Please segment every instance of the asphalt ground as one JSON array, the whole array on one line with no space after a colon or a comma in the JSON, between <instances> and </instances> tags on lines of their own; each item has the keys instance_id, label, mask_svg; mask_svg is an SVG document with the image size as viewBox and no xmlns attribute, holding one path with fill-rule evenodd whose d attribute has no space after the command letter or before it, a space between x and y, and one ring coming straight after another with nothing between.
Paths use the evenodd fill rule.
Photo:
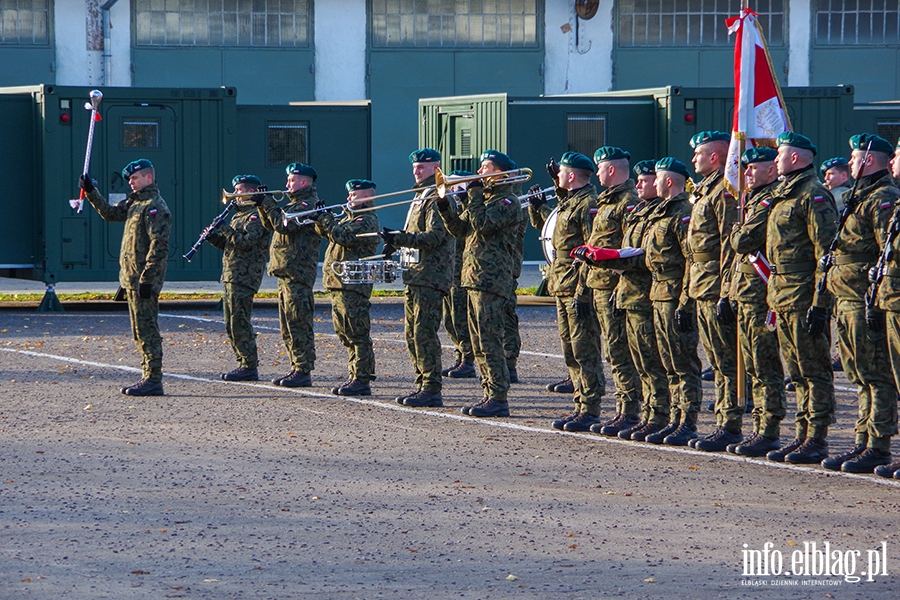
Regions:
<instances>
[{"instance_id":1,"label":"asphalt ground","mask_svg":"<svg viewBox=\"0 0 900 600\"><path fill-rule=\"evenodd\" d=\"M519 309L524 349L518 370L522 383L512 386L510 418L481 420L460 414L459 407L481 397L476 380L445 380L445 408L413 409L397 405L393 397L411 391L413 378L403 339L401 302L387 298L372 307L378 378L368 399L331 396L330 387L346 379L346 354L333 335L328 301L317 301L314 388L290 390L266 383L225 383L217 376L235 365L220 315L207 304L180 302L164 309L160 321L165 343L165 398L131 398L118 391L141 377L125 310L39 314L26 310L0 310L0 433L3 473L0 479L0 598L538 598L896 598L900 555L897 531L899 481L823 470L553 430L549 421L570 411L571 399L543 388L564 376L553 306L524 306ZM262 304L256 311L262 374L269 379L288 372L274 307ZM856 397L842 373L837 373L838 421L829 438L833 454L851 447ZM821 575L812 559L828 542L831 576ZM750 556L764 556L771 574L746 567ZM700 433L712 431L714 416L701 411ZM782 440L793 437L790 421L782 427ZM604 416L612 416L613 402L604 397ZM706 400L712 398L712 383L705 383ZM448 343L444 363L453 357Z\"/></svg>"}]
</instances>

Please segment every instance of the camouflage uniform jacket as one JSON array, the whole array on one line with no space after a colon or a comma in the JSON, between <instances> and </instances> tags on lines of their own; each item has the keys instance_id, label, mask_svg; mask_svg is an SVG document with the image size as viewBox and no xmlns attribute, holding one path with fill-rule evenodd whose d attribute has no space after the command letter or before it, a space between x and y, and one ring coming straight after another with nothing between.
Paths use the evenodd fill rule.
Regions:
<instances>
[{"instance_id":1,"label":"camouflage uniform jacket","mask_svg":"<svg viewBox=\"0 0 900 600\"><path fill-rule=\"evenodd\" d=\"M551 241L555 253L555 257L548 271L548 290L551 295L559 297L573 297L586 303L592 299L591 289L586 286L587 267L581 268L575 265L570 253L573 249L586 243L590 236L593 218L597 211L596 204L596 193L593 185L589 184L578 190L570 191L559 188L555 189L558 201L556 222ZM530 208L529 215L532 225L540 231L552 211L545 203L537 210Z\"/></svg>"},{"instance_id":2,"label":"camouflage uniform jacket","mask_svg":"<svg viewBox=\"0 0 900 600\"><path fill-rule=\"evenodd\" d=\"M516 268L516 258L511 249L515 245L517 233L524 218L518 198L513 191L513 185L488 184L485 188L474 188L469 191L469 198L465 209L459 215L451 206L439 213L451 235L465 240L461 277L462 287L490 292L511 299L515 293L513 274Z\"/></svg>"},{"instance_id":3,"label":"camouflage uniform jacket","mask_svg":"<svg viewBox=\"0 0 900 600\"><path fill-rule=\"evenodd\" d=\"M889 257L881 267L881 278L877 288L876 300L877 306L883 310L894 312L900 312L900 234L900 203L895 199L895 207L888 228L885 243L892 242L889 249L882 248L882 252L887 252ZM892 180L888 180L895 185L897 184ZM895 194L898 188L894 187Z\"/></svg>"},{"instance_id":4,"label":"camouflage uniform jacket","mask_svg":"<svg viewBox=\"0 0 900 600\"><path fill-rule=\"evenodd\" d=\"M885 242L887 230L897 197L900 192L892 183L885 170L869 175L865 175L860 179L853 211L848 216L840 232L833 258L834 263L828 275L828 290L838 298L863 301L869 286L868 277L868 270L876 263L880 249Z\"/></svg>"},{"instance_id":5,"label":"camouflage uniform jacket","mask_svg":"<svg viewBox=\"0 0 900 600\"><path fill-rule=\"evenodd\" d=\"M373 284L344 284L335 273L332 266L335 262L358 260L363 257L375 255L379 244L379 237L356 237L361 233L379 232L379 219L373 210L357 214L350 212L337 221L331 213L325 213L316 220L316 231L329 241L323 262L323 285L328 290L342 289L357 292L368 297L372 292Z\"/></svg>"},{"instance_id":6,"label":"camouflage uniform jacket","mask_svg":"<svg viewBox=\"0 0 900 600\"><path fill-rule=\"evenodd\" d=\"M735 253L728 239L733 225L737 220L737 206L732 194L725 189L723 172L717 171L705 177L697 186L693 196L695 200L691 215L688 240L691 253L689 273L689 293L693 299L717 300L721 297L727 297L730 290L732 271Z\"/></svg>"},{"instance_id":7,"label":"camouflage uniform jacket","mask_svg":"<svg viewBox=\"0 0 900 600\"><path fill-rule=\"evenodd\" d=\"M321 239L316 233L314 224L299 225L294 219L285 224L283 218L284 212L299 212L313 209L318 199L314 184L296 193L288 194L289 203L283 210L279 208L270 194L265 197L259 211L260 218L266 228L274 232L270 250L268 273L272 276L298 283L310 289L314 286L317 274L319 249Z\"/></svg>"},{"instance_id":8,"label":"camouflage uniform jacket","mask_svg":"<svg viewBox=\"0 0 900 600\"><path fill-rule=\"evenodd\" d=\"M730 244L737 254L734 265L734 272L731 282L730 299L740 302L766 305L767 285L757 273L749 259L750 255L758 252L765 253L767 223L773 196L776 192L779 184L775 181L767 185L753 190L747 194L743 222L734 224L730 238Z\"/></svg>"},{"instance_id":9,"label":"camouflage uniform jacket","mask_svg":"<svg viewBox=\"0 0 900 600\"><path fill-rule=\"evenodd\" d=\"M649 298L652 282L651 274L647 268L644 256L640 256L633 259L625 259L627 262L616 286L616 308L628 310L649 309ZM637 205L627 205L623 226L623 234L622 247L642 247L642 242L649 223L648 217L662 200L658 197L648 200L643 200L635 198Z\"/></svg>"},{"instance_id":10,"label":"camouflage uniform jacket","mask_svg":"<svg viewBox=\"0 0 900 600\"><path fill-rule=\"evenodd\" d=\"M229 223L223 224L208 235L207 241L215 247L224 251L222 262L223 268L221 279L223 283L239 284L258 291L262 281L266 263L269 257L269 246L272 234L263 226L256 207L235 206L237 211Z\"/></svg>"},{"instance_id":11,"label":"camouflage uniform jacket","mask_svg":"<svg viewBox=\"0 0 900 600\"><path fill-rule=\"evenodd\" d=\"M623 227L629 205L632 209L640 202L633 180L629 179L623 183L605 190L597 196L597 212L593 220L591 233L587 242L590 246L605 248L621 248L623 239ZM592 267L588 273L586 282L589 288L610 291L616 288L620 276L612 270L606 268Z\"/></svg>"},{"instance_id":12,"label":"camouflage uniform jacket","mask_svg":"<svg viewBox=\"0 0 900 600\"><path fill-rule=\"evenodd\" d=\"M834 201L830 193L818 179L814 169L810 166L785 175L773 197L767 222L766 245L766 254L773 270L768 286L767 303L771 309L779 312L804 311L811 305L830 309L833 299L829 291L819 295L816 282L818 262L828 251L836 232L836 210Z\"/></svg>"},{"instance_id":13,"label":"camouflage uniform jacket","mask_svg":"<svg viewBox=\"0 0 900 600\"><path fill-rule=\"evenodd\" d=\"M650 293L650 301L677 301L680 308L694 313L694 299L689 296L687 282L688 278L686 272L689 253L688 244L688 233L692 209L687 192L683 192L667 200L662 200L649 215L641 246L645 252L644 257L645 263L651 274L652 282Z\"/></svg>"},{"instance_id":14,"label":"camouflage uniform jacket","mask_svg":"<svg viewBox=\"0 0 900 600\"><path fill-rule=\"evenodd\" d=\"M120 269L119 282L122 287L129 290L137 290L140 284L150 284L153 293L160 294L166 275L169 237L171 230L171 215L165 202L160 195L157 184L153 183L139 191L133 192L124 200L112 206L95 188L86 196L103 219L109 222L125 222L120 253Z\"/></svg>"},{"instance_id":15,"label":"camouflage uniform jacket","mask_svg":"<svg viewBox=\"0 0 900 600\"><path fill-rule=\"evenodd\" d=\"M401 260L408 268L403 274L404 284L433 288L445 294L449 293L453 279L454 238L449 235L436 207L437 193L432 188L418 192L415 200L410 207L403 232L396 234L395 245L401 249ZM434 185L434 176L413 187L419 188Z\"/></svg>"}]
</instances>

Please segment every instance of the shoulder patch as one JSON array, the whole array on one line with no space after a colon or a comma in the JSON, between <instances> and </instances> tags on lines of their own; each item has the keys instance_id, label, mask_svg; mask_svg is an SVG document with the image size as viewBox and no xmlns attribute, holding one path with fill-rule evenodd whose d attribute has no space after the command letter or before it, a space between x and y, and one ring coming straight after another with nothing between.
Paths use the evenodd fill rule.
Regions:
<instances>
[{"instance_id":1,"label":"shoulder patch","mask_svg":"<svg viewBox=\"0 0 900 600\"><path fill-rule=\"evenodd\" d=\"M761 200L759 204L764 207L767 208L770 206L770 202L769 201L764 199L765 200Z\"/></svg>"},{"instance_id":2,"label":"shoulder patch","mask_svg":"<svg viewBox=\"0 0 900 600\"><path fill-rule=\"evenodd\" d=\"M813 202L817 203L821 203L825 200L824 196L816 196L814 197L813 198Z\"/></svg>"},{"instance_id":3,"label":"shoulder patch","mask_svg":"<svg viewBox=\"0 0 900 600\"><path fill-rule=\"evenodd\" d=\"M680 220L684 223L686 223L690 221L691 220L691 216L690 215L686 215Z\"/></svg>"},{"instance_id":4,"label":"shoulder patch","mask_svg":"<svg viewBox=\"0 0 900 600\"><path fill-rule=\"evenodd\" d=\"M634 210L636 207L636 205L632 204L633 205L628 205L625 207L626 211L630 212Z\"/></svg>"},{"instance_id":5,"label":"shoulder patch","mask_svg":"<svg viewBox=\"0 0 900 600\"><path fill-rule=\"evenodd\" d=\"M886 201L882 203L881 202L880 208L883 209L891 208L893 205L894 204L890 201Z\"/></svg>"},{"instance_id":6,"label":"shoulder patch","mask_svg":"<svg viewBox=\"0 0 900 600\"><path fill-rule=\"evenodd\" d=\"M355 219L354 223L355 222L362 222L363 220L363 218L362 217Z\"/></svg>"},{"instance_id":7,"label":"shoulder patch","mask_svg":"<svg viewBox=\"0 0 900 600\"><path fill-rule=\"evenodd\" d=\"M589 209L589 213L592 215L598 214L597 213L599 208L593 207Z\"/></svg>"},{"instance_id":8,"label":"shoulder patch","mask_svg":"<svg viewBox=\"0 0 900 600\"><path fill-rule=\"evenodd\" d=\"M507 198L503 198L504 203L507 205L511 205L512 203L512 201L511 200Z\"/></svg>"},{"instance_id":9,"label":"shoulder patch","mask_svg":"<svg viewBox=\"0 0 900 600\"><path fill-rule=\"evenodd\" d=\"M258 220L259 217L258 216L254 214L255 215L251 215L250 218L251 221L255 221Z\"/></svg>"},{"instance_id":10,"label":"shoulder patch","mask_svg":"<svg viewBox=\"0 0 900 600\"><path fill-rule=\"evenodd\" d=\"M148 212L148 214L152 216L157 214L158 212L158 210L154 208L155 209L150 209Z\"/></svg>"},{"instance_id":11,"label":"shoulder patch","mask_svg":"<svg viewBox=\"0 0 900 600\"><path fill-rule=\"evenodd\" d=\"M301 203L300 204L305 208L309 206L310 205L306 202L301 201Z\"/></svg>"},{"instance_id":12,"label":"shoulder patch","mask_svg":"<svg viewBox=\"0 0 900 600\"><path fill-rule=\"evenodd\" d=\"M730 192L726 190L724 193L724 197L729 198L733 198L733 194Z\"/></svg>"}]
</instances>

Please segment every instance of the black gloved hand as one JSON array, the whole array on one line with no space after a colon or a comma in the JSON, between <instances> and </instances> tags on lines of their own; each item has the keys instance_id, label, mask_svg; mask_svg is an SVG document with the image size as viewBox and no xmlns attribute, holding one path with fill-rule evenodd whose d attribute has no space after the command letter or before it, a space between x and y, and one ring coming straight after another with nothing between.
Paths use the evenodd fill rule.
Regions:
<instances>
[{"instance_id":1,"label":"black gloved hand","mask_svg":"<svg viewBox=\"0 0 900 600\"><path fill-rule=\"evenodd\" d=\"M267 186L263 185L256 189L258 193L248 198L250 202L257 206L261 205L265 197L268 190Z\"/></svg>"},{"instance_id":2,"label":"black gloved hand","mask_svg":"<svg viewBox=\"0 0 900 600\"><path fill-rule=\"evenodd\" d=\"M820 335L824 333L830 319L829 311L824 308L813 306L808 311L806 329L807 333L814 336Z\"/></svg>"},{"instance_id":3,"label":"black gloved hand","mask_svg":"<svg viewBox=\"0 0 900 600\"><path fill-rule=\"evenodd\" d=\"M577 248L573 252L573 256L577 259L589 265L595 265L596 263L588 254L588 246L582 246Z\"/></svg>"},{"instance_id":4,"label":"black gloved hand","mask_svg":"<svg viewBox=\"0 0 900 600\"><path fill-rule=\"evenodd\" d=\"M560 169L559 165L554 158L551 157L550 161L546 166L547 171L555 185L557 182Z\"/></svg>"},{"instance_id":5,"label":"black gloved hand","mask_svg":"<svg viewBox=\"0 0 900 600\"><path fill-rule=\"evenodd\" d=\"M573 299L572 306L575 312L576 317L580 319L584 319L592 317L592 307L590 302L581 301L577 299Z\"/></svg>"},{"instance_id":6,"label":"black gloved hand","mask_svg":"<svg viewBox=\"0 0 900 600\"><path fill-rule=\"evenodd\" d=\"M382 231L378 234L380 238L384 241L385 245L395 246L396 232L393 231L386 227L383 227Z\"/></svg>"},{"instance_id":7,"label":"black gloved hand","mask_svg":"<svg viewBox=\"0 0 900 600\"><path fill-rule=\"evenodd\" d=\"M84 190L87 195L95 189L94 183L91 179L88 174L83 174L79 179L79 187Z\"/></svg>"},{"instance_id":8,"label":"black gloved hand","mask_svg":"<svg viewBox=\"0 0 900 600\"><path fill-rule=\"evenodd\" d=\"M152 288L151 284L147 283L139 283L138 296L142 299L150 299L152 295Z\"/></svg>"},{"instance_id":9,"label":"black gloved hand","mask_svg":"<svg viewBox=\"0 0 900 600\"><path fill-rule=\"evenodd\" d=\"M450 205L449 197L450 193L442 197L439 195L436 201L436 206L439 211L445 211L449 209Z\"/></svg>"},{"instance_id":10,"label":"black gloved hand","mask_svg":"<svg viewBox=\"0 0 900 600\"><path fill-rule=\"evenodd\" d=\"M385 243L382 249L383 260L391 260L392 255L397 252L397 249L393 246L389 244Z\"/></svg>"},{"instance_id":11,"label":"black gloved hand","mask_svg":"<svg viewBox=\"0 0 900 600\"><path fill-rule=\"evenodd\" d=\"M481 191L484 187L484 183L483 179L473 179L465 184L465 189L467 192L472 191Z\"/></svg>"},{"instance_id":12,"label":"black gloved hand","mask_svg":"<svg viewBox=\"0 0 900 600\"><path fill-rule=\"evenodd\" d=\"M546 193L539 193L543 189L537 184L529 188L528 192L531 196L528 200L531 207L537 210L542 206L547 203Z\"/></svg>"},{"instance_id":13,"label":"black gloved hand","mask_svg":"<svg viewBox=\"0 0 900 600\"><path fill-rule=\"evenodd\" d=\"M331 215L331 210L327 209L320 208L314 212L309 215L308 218L314 221L319 221L321 217L323 217L326 213Z\"/></svg>"},{"instance_id":14,"label":"black gloved hand","mask_svg":"<svg viewBox=\"0 0 900 600\"><path fill-rule=\"evenodd\" d=\"M320 211L324 209L325 209L326 205L324 200L319 199L315 202L314 207L315 209Z\"/></svg>"},{"instance_id":15,"label":"black gloved hand","mask_svg":"<svg viewBox=\"0 0 900 600\"><path fill-rule=\"evenodd\" d=\"M736 323L736 316L734 308L729 299L722 297L718 302L716 308L716 319L719 324L724 325L730 325Z\"/></svg>"},{"instance_id":16,"label":"black gloved hand","mask_svg":"<svg viewBox=\"0 0 900 600\"><path fill-rule=\"evenodd\" d=\"M874 333L880 333L884 331L885 327L885 313L876 307L865 306L865 317L866 323L870 331Z\"/></svg>"},{"instance_id":17,"label":"black gloved hand","mask_svg":"<svg viewBox=\"0 0 900 600\"><path fill-rule=\"evenodd\" d=\"M681 333L690 333L694 331L695 327L695 314L686 310L680 308L675 310L674 315L674 320L677 331Z\"/></svg>"}]
</instances>

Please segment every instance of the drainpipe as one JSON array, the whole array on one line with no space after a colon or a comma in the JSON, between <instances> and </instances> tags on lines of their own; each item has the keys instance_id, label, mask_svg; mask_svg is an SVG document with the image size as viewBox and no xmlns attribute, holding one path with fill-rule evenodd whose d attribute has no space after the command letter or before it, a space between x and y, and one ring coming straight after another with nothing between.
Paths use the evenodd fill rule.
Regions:
<instances>
[{"instance_id":1,"label":"drainpipe","mask_svg":"<svg viewBox=\"0 0 900 600\"><path fill-rule=\"evenodd\" d=\"M104 37L103 54L103 63L104 67L103 76L103 86L109 86L111 78L111 60L112 56L110 26L109 11L119 0L108 0L100 6L103 17L103 33Z\"/></svg>"}]
</instances>

